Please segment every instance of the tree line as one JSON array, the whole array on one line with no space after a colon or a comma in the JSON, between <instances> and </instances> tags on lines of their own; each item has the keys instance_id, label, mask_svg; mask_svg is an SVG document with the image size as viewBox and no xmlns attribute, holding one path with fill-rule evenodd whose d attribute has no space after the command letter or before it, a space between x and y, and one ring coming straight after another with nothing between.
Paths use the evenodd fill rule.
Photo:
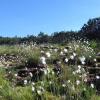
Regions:
<instances>
[{"instance_id":1,"label":"tree line","mask_svg":"<svg viewBox=\"0 0 100 100\"><path fill-rule=\"evenodd\" d=\"M89 19L87 23L83 25L83 27L78 31L68 31L54 32L54 33L50 35L43 33L45 32L41 32L37 35L39 36L29 35L25 37L11 37L13 38L9 37L0 37L0 42L1 46L3 44L7 44L11 45L16 44L26 43L35 42L39 44L42 43L65 43L72 40L77 40L81 38L82 39L86 38L84 39L95 40L93 39L98 40L100 40L100 17L98 18Z\"/></svg>"}]
</instances>

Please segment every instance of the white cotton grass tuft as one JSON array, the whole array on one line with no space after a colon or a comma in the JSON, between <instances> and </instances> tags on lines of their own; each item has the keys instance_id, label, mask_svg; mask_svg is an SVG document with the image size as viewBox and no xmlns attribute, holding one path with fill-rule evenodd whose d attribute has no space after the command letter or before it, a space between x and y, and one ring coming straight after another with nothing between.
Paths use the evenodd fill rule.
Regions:
<instances>
[{"instance_id":1,"label":"white cotton grass tuft","mask_svg":"<svg viewBox=\"0 0 100 100\"><path fill-rule=\"evenodd\" d=\"M76 85L79 85L80 83L80 81L78 80L76 80Z\"/></svg>"},{"instance_id":2,"label":"white cotton grass tuft","mask_svg":"<svg viewBox=\"0 0 100 100\"><path fill-rule=\"evenodd\" d=\"M73 71L72 74L75 75L76 73L76 71Z\"/></svg>"},{"instance_id":3,"label":"white cotton grass tuft","mask_svg":"<svg viewBox=\"0 0 100 100\"><path fill-rule=\"evenodd\" d=\"M98 60L94 59L95 62Z\"/></svg>"},{"instance_id":4,"label":"white cotton grass tuft","mask_svg":"<svg viewBox=\"0 0 100 100\"><path fill-rule=\"evenodd\" d=\"M81 67L82 66L78 65L78 69L81 69Z\"/></svg>"},{"instance_id":5,"label":"white cotton grass tuft","mask_svg":"<svg viewBox=\"0 0 100 100\"><path fill-rule=\"evenodd\" d=\"M40 52L43 53L45 52L41 50Z\"/></svg>"},{"instance_id":6,"label":"white cotton grass tuft","mask_svg":"<svg viewBox=\"0 0 100 100\"><path fill-rule=\"evenodd\" d=\"M57 52L58 50L59 49L54 49L54 52Z\"/></svg>"},{"instance_id":7,"label":"white cotton grass tuft","mask_svg":"<svg viewBox=\"0 0 100 100\"><path fill-rule=\"evenodd\" d=\"M73 61L74 57L73 54L72 56L71 54L70 59L72 59Z\"/></svg>"},{"instance_id":8,"label":"white cotton grass tuft","mask_svg":"<svg viewBox=\"0 0 100 100\"><path fill-rule=\"evenodd\" d=\"M92 82L90 85L91 88L94 88L94 84Z\"/></svg>"},{"instance_id":9,"label":"white cotton grass tuft","mask_svg":"<svg viewBox=\"0 0 100 100\"><path fill-rule=\"evenodd\" d=\"M49 74L48 73L47 69L45 69L43 70L45 75Z\"/></svg>"},{"instance_id":10,"label":"white cotton grass tuft","mask_svg":"<svg viewBox=\"0 0 100 100\"><path fill-rule=\"evenodd\" d=\"M74 85L71 87L74 92L75 90L75 86Z\"/></svg>"},{"instance_id":11,"label":"white cotton grass tuft","mask_svg":"<svg viewBox=\"0 0 100 100\"><path fill-rule=\"evenodd\" d=\"M36 91L35 90L35 87L33 85L32 87L32 92Z\"/></svg>"},{"instance_id":12,"label":"white cotton grass tuft","mask_svg":"<svg viewBox=\"0 0 100 100\"><path fill-rule=\"evenodd\" d=\"M67 63L68 62L68 58L65 58L65 62Z\"/></svg>"},{"instance_id":13,"label":"white cotton grass tuft","mask_svg":"<svg viewBox=\"0 0 100 100\"><path fill-rule=\"evenodd\" d=\"M69 51L66 49L64 49L64 52L67 53Z\"/></svg>"},{"instance_id":14,"label":"white cotton grass tuft","mask_svg":"<svg viewBox=\"0 0 100 100\"><path fill-rule=\"evenodd\" d=\"M50 52L46 52L46 55L49 59L51 55Z\"/></svg>"},{"instance_id":15,"label":"white cotton grass tuft","mask_svg":"<svg viewBox=\"0 0 100 100\"><path fill-rule=\"evenodd\" d=\"M72 81L69 80L66 82L70 83Z\"/></svg>"},{"instance_id":16,"label":"white cotton grass tuft","mask_svg":"<svg viewBox=\"0 0 100 100\"><path fill-rule=\"evenodd\" d=\"M29 82L27 80L24 80L24 85L25 85Z\"/></svg>"},{"instance_id":17,"label":"white cotton grass tuft","mask_svg":"<svg viewBox=\"0 0 100 100\"><path fill-rule=\"evenodd\" d=\"M97 74L96 79L100 79L100 75L99 77Z\"/></svg>"},{"instance_id":18,"label":"white cotton grass tuft","mask_svg":"<svg viewBox=\"0 0 100 100\"><path fill-rule=\"evenodd\" d=\"M77 55L74 51L73 54L74 57Z\"/></svg>"},{"instance_id":19,"label":"white cotton grass tuft","mask_svg":"<svg viewBox=\"0 0 100 100\"><path fill-rule=\"evenodd\" d=\"M81 62L85 62L86 58L83 56L81 57L79 57L79 58Z\"/></svg>"},{"instance_id":20,"label":"white cotton grass tuft","mask_svg":"<svg viewBox=\"0 0 100 100\"><path fill-rule=\"evenodd\" d=\"M37 90L37 94L40 95L42 94L42 91L41 90Z\"/></svg>"},{"instance_id":21,"label":"white cotton grass tuft","mask_svg":"<svg viewBox=\"0 0 100 100\"><path fill-rule=\"evenodd\" d=\"M45 65L46 63L46 58L44 56L40 57L40 59L41 63Z\"/></svg>"},{"instance_id":22,"label":"white cotton grass tuft","mask_svg":"<svg viewBox=\"0 0 100 100\"><path fill-rule=\"evenodd\" d=\"M35 84L33 81L32 83L33 87Z\"/></svg>"},{"instance_id":23,"label":"white cotton grass tuft","mask_svg":"<svg viewBox=\"0 0 100 100\"><path fill-rule=\"evenodd\" d=\"M79 68L77 71L76 69L76 73L81 73L81 70Z\"/></svg>"},{"instance_id":24,"label":"white cotton grass tuft","mask_svg":"<svg viewBox=\"0 0 100 100\"><path fill-rule=\"evenodd\" d=\"M33 74L31 72L29 73L30 77L33 77Z\"/></svg>"},{"instance_id":25,"label":"white cotton grass tuft","mask_svg":"<svg viewBox=\"0 0 100 100\"><path fill-rule=\"evenodd\" d=\"M61 51L60 54L62 56L65 54Z\"/></svg>"},{"instance_id":26,"label":"white cotton grass tuft","mask_svg":"<svg viewBox=\"0 0 100 100\"><path fill-rule=\"evenodd\" d=\"M84 61L81 62L83 66L85 63Z\"/></svg>"},{"instance_id":27,"label":"white cotton grass tuft","mask_svg":"<svg viewBox=\"0 0 100 100\"><path fill-rule=\"evenodd\" d=\"M17 75L19 74L14 74L15 77L19 76Z\"/></svg>"},{"instance_id":28,"label":"white cotton grass tuft","mask_svg":"<svg viewBox=\"0 0 100 100\"><path fill-rule=\"evenodd\" d=\"M62 84L62 87L66 87L66 84Z\"/></svg>"},{"instance_id":29,"label":"white cotton grass tuft","mask_svg":"<svg viewBox=\"0 0 100 100\"><path fill-rule=\"evenodd\" d=\"M49 84L52 84L52 81L49 81Z\"/></svg>"}]
</instances>

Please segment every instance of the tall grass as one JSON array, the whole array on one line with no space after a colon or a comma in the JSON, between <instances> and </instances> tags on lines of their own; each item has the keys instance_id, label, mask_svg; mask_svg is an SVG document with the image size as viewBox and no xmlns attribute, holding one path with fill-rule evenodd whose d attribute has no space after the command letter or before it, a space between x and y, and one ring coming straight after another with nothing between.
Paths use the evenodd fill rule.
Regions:
<instances>
[{"instance_id":1,"label":"tall grass","mask_svg":"<svg viewBox=\"0 0 100 100\"><path fill-rule=\"evenodd\" d=\"M51 47L43 51L46 52L48 52L47 51L51 53L51 57L50 58L46 58L47 68L42 69L42 70L44 73L41 77L41 79L39 79L36 81L29 80L27 84L25 84L22 86L16 86L14 82L16 81L14 74L18 72L15 69L14 71L10 69L7 73L6 70L0 66L0 100L99 100L100 98L100 97L96 95L96 91L94 86L94 88L92 88L84 82L84 78L86 77L83 77L86 73L87 72L82 69L84 66L85 65L81 65L81 68L78 68L79 64L78 63L72 64L65 63L62 59L63 58L59 55L62 50L66 47L57 45L55 47L59 46L58 47L57 49L61 49L56 52L54 50L50 51ZM25 68L27 64L36 62L34 63L38 64L41 56L41 50L39 46L35 47L25 46L20 46L16 45L18 46L0 46L0 54L1 56L5 56L9 55L13 57L13 54L16 58L18 55L18 59L20 59L21 63ZM67 55L65 55L66 58L67 56L68 60L74 51L76 53L78 57L85 56L87 59L90 56L94 58L95 54L94 50L86 43L83 43L74 41L74 42L65 45L71 47L68 51ZM54 66L53 62L55 59L59 59L61 63L61 73L59 74L55 73L53 69L55 65ZM9 74L9 71L13 76L14 77L10 80L8 80L6 76ZM20 66L18 62L16 67ZM35 77L39 77L41 76L33 76Z\"/></svg>"}]
</instances>

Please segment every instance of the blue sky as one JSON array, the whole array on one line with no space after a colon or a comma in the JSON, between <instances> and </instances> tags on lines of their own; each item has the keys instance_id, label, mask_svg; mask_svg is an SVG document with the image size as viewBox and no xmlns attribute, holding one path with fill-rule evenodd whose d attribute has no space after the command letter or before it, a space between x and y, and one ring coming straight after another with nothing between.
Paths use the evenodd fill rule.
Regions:
<instances>
[{"instance_id":1,"label":"blue sky","mask_svg":"<svg viewBox=\"0 0 100 100\"><path fill-rule=\"evenodd\" d=\"M0 36L11 36L9 37L16 36L25 36L33 34L33 35L37 35L40 31L50 34L57 31L77 30L79 30L85 22L86 23L90 18L99 17L100 15L100 0L0 0Z\"/></svg>"}]
</instances>

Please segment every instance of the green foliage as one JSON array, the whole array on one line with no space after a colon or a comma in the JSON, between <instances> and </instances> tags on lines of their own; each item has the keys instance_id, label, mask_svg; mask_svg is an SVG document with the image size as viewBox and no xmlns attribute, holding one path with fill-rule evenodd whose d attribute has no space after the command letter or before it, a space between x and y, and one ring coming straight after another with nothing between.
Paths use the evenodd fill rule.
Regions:
<instances>
[{"instance_id":1,"label":"green foliage","mask_svg":"<svg viewBox=\"0 0 100 100\"><path fill-rule=\"evenodd\" d=\"M90 45L93 49L97 48L97 44L96 41L92 41L91 40Z\"/></svg>"}]
</instances>

